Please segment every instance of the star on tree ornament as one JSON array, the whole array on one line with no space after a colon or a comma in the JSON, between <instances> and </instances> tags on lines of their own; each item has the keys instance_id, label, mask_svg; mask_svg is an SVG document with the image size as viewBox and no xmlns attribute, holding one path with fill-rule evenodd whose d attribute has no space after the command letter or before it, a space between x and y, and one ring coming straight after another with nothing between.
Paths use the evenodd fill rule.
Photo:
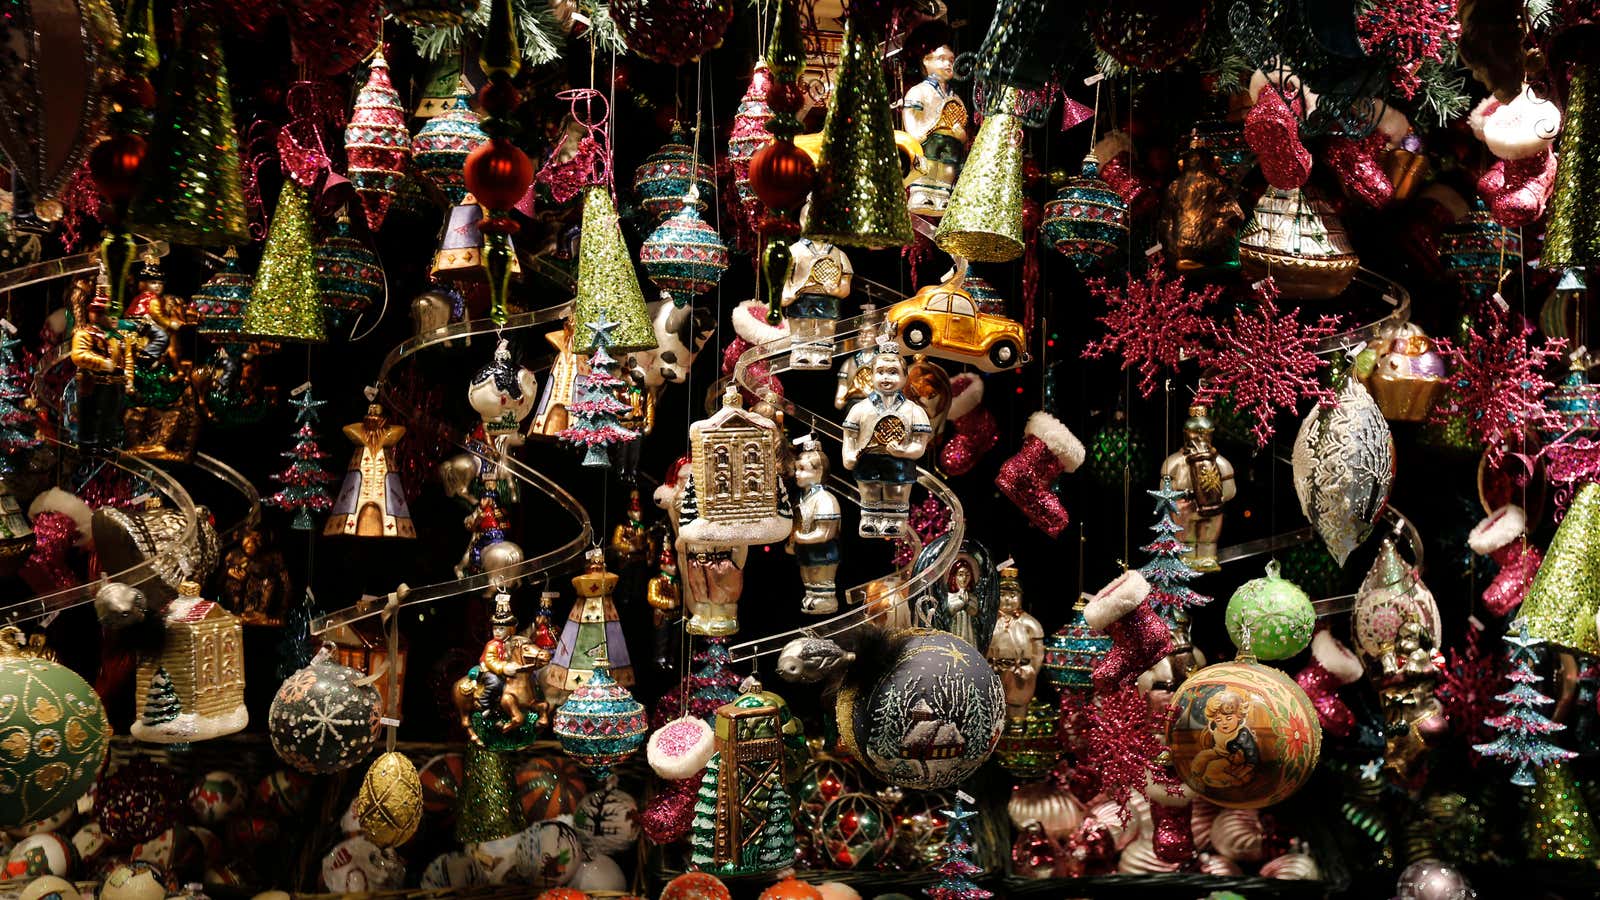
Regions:
<instances>
[{"instance_id":1,"label":"star on tree ornament","mask_svg":"<svg viewBox=\"0 0 1600 900\"><path fill-rule=\"evenodd\" d=\"M1515 633L1508 632L1502 639L1512 647L1508 659L1514 665L1525 658L1531 662L1535 659L1535 648L1543 644L1543 640L1531 637L1526 619L1519 621L1519 630Z\"/></svg>"},{"instance_id":2,"label":"star on tree ornament","mask_svg":"<svg viewBox=\"0 0 1600 900\"><path fill-rule=\"evenodd\" d=\"M592 344L610 346L613 342L611 333L622 324L610 318L608 313L603 307L599 312L598 320L592 320L585 323L585 327L591 331L593 335Z\"/></svg>"},{"instance_id":3,"label":"star on tree ornament","mask_svg":"<svg viewBox=\"0 0 1600 900\"><path fill-rule=\"evenodd\" d=\"M298 395L290 398L289 403L297 408L296 417L296 424L316 423L319 419L320 413L317 411L329 401L314 400L312 388L308 384L305 390Z\"/></svg>"},{"instance_id":4,"label":"star on tree ornament","mask_svg":"<svg viewBox=\"0 0 1600 900\"><path fill-rule=\"evenodd\" d=\"M1202 312L1223 294L1219 286L1209 286L1198 292L1189 291L1182 276L1168 276L1163 259L1159 255L1152 259L1142 282L1129 281L1125 287L1110 287L1104 277L1090 278L1087 283L1092 293L1107 304L1108 312L1098 320L1106 326L1107 335L1083 348L1083 358L1097 359L1114 352L1122 355L1122 370L1137 368L1140 375L1139 390L1147 398L1155 392L1161 375L1174 373L1181 362L1197 353L1208 322Z\"/></svg>"},{"instance_id":5,"label":"star on tree ornament","mask_svg":"<svg viewBox=\"0 0 1600 900\"><path fill-rule=\"evenodd\" d=\"M1275 433L1273 419L1280 410L1293 410L1302 399L1311 398L1330 404L1336 395L1320 382L1318 374L1329 362L1317 355L1320 342L1335 333L1338 316L1320 316L1313 325L1298 321L1298 308L1280 312L1276 303L1278 291L1269 277L1258 287L1257 307L1252 311L1237 311L1230 326L1207 321L1205 325L1210 345L1199 354L1206 381L1196 397L1199 403L1210 404L1227 395L1232 398L1234 408L1240 415L1255 419L1250 431L1262 448Z\"/></svg>"},{"instance_id":6,"label":"star on tree ornament","mask_svg":"<svg viewBox=\"0 0 1600 900\"><path fill-rule=\"evenodd\" d=\"M1551 361L1559 357L1566 340L1549 337L1537 348L1531 341L1532 327L1523 322L1513 330L1508 313L1493 305L1485 305L1482 317L1475 323L1463 347L1443 337L1436 342L1452 373L1446 394L1434 405L1433 420L1441 424L1462 416L1471 434L1484 444L1490 466L1497 465L1514 441L1551 420L1542 398L1554 386L1542 373Z\"/></svg>"}]
</instances>

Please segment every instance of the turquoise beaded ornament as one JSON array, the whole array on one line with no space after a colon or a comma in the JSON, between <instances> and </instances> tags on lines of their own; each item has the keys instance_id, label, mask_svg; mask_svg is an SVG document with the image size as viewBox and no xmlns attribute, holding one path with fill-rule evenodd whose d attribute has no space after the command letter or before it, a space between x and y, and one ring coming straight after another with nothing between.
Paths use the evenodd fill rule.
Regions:
<instances>
[{"instance_id":1,"label":"turquoise beaded ornament","mask_svg":"<svg viewBox=\"0 0 1600 900\"><path fill-rule=\"evenodd\" d=\"M1100 260L1122 248L1129 236L1128 203L1098 175L1098 160L1091 154L1084 160L1080 176L1068 179L1054 198L1044 205L1041 229L1044 238L1081 271L1087 270Z\"/></svg>"},{"instance_id":2,"label":"turquoise beaded ornament","mask_svg":"<svg viewBox=\"0 0 1600 900\"><path fill-rule=\"evenodd\" d=\"M378 256L354 234L351 221L346 211L342 210L327 236L315 247L314 256L325 316L330 327L339 329L354 316L361 313L382 296L384 273Z\"/></svg>"},{"instance_id":3,"label":"turquoise beaded ornament","mask_svg":"<svg viewBox=\"0 0 1600 900\"><path fill-rule=\"evenodd\" d=\"M641 247L640 260L651 281L674 301L675 306L684 307L691 303L694 297L706 293L716 286L729 266L729 250L716 230L705 222L697 208L699 191L692 189L677 212L655 229Z\"/></svg>"},{"instance_id":4,"label":"turquoise beaded ornament","mask_svg":"<svg viewBox=\"0 0 1600 900\"><path fill-rule=\"evenodd\" d=\"M487 139L477 116L470 107L465 82L460 82L446 111L428 120L412 140L412 161L414 170L443 194L451 208L461 204L467 194L464 167L468 155Z\"/></svg>"},{"instance_id":5,"label":"turquoise beaded ornament","mask_svg":"<svg viewBox=\"0 0 1600 900\"><path fill-rule=\"evenodd\" d=\"M579 688L558 708L553 719L553 730L565 753L597 778L605 778L612 768L636 752L644 744L649 725L644 706L610 676L609 665L602 652L591 679Z\"/></svg>"},{"instance_id":6,"label":"turquoise beaded ornament","mask_svg":"<svg viewBox=\"0 0 1600 900\"><path fill-rule=\"evenodd\" d=\"M655 222L660 222L678 211L693 187L699 193L691 202L698 210L706 210L709 200L715 196L714 170L710 165L700 162L681 128L676 126L669 141L648 157L636 170L633 186L641 208Z\"/></svg>"},{"instance_id":7,"label":"turquoise beaded ornament","mask_svg":"<svg viewBox=\"0 0 1600 900\"><path fill-rule=\"evenodd\" d=\"M1062 689L1087 692L1093 689L1092 670L1109 651L1112 643L1110 637L1089 627L1084 616L1087 600L1081 596L1074 606L1071 616L1061 629L1045 638L1044 676L1052 684Z\"/></svg>"},{"instance_id":8,"label":"turquoise beaded ornament","mask_svg":"<svg viewBox=\"0 0 1600 900\"><path fill-rule=\"evenodd\" d=\"M242 270L236 249L230 247L224 255L220 266L208 281L199 288L191 298L192 307L201 319L196 332L206 335L219 342L245 342L239 337L244 307L251 297L253 278Z\"/></svg>"}]
</instances>

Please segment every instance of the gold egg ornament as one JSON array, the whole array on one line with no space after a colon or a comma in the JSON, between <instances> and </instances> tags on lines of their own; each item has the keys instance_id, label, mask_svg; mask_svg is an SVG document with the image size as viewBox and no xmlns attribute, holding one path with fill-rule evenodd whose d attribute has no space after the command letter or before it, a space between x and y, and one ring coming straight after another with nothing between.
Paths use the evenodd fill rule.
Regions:
<instances>
[{"instance_id":1,"label":"gold egg ornament","mask_svg":"<svg viewBox=\"0 0 1600 900\"><path fill-rule=\"evenodd\" d=\"M404 844L414 836L421 822L423 807L421 782L415 765L404 755L391 751L380 755L369 768L361 784L355 803L356 815L368 838L379 847L388 848Z\"/></svg>"}]
</instances>

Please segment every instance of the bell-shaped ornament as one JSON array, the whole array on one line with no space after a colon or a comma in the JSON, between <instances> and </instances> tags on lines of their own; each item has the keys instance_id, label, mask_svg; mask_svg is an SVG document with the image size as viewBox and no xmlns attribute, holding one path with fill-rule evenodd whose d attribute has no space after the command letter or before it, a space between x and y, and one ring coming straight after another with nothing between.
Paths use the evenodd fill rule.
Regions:
<instances>
[{"instance_id":1,"label":"bell-shaped ornament","mask_svg":"<svg viewBox=\"0 0 1600 900\"><path fill-rule=\"evenodd\" d=\"M901 173L886 85L876 48L880 35L853 15L846 23L835 80L824 124L815 186L802 231L808 237L840 246L876 249L903 246L913 241L913 231Z\"/></svg>"},{"instance_id":2,"label":"bell-shaped ornament","mask_svg":"<svg viewBox=\"0 0 1600 900\"><path fill-rule=\"evenodd\" d=\"M484 282L487 274L483 262L483 235L479 227L485 214L473 195L467 193L462 202L451 209L430 267L430 272L437 280ZM513 253L511 263L512 275L521 276L520 264Z\"/></svg>"},{"instance_id":3,"label":"bell-shaped ornament","mask_svg":"<svg viewBox=\"0 0 1600 900\"><path fill-rule=\"evenodd\" d=\"M945 252L978 262L1003 262L1018 258L1024 251L1023 233L1022 158L1024 138L1021 120L1014 114L1003 110L992 112L984 118L952 194L933 241Z\"/></svg>"},{"instance_id":4,"label":"bell-shaped ornament","mask_svg":"<svg viewBox=\"0 0 1600 900\"><path fill-rule=\"evenodd\" d=\"M1091 154L1084 159L1081 174L1066 181L1054 198L1044 205L1041 229L1044 238L1081 271L1085 271L1097 262L1123 248L1129 237L1128 204L1099 174L1098 160Z\"/></svg>"},{"instance_id":5,"label":"bell-shaped ornament","mask_svg":"<svg viewBox=\"0 0 1600 900\"><path fill-rule=\"evenodd\" d=\"M1600 111L1588 109L1600 102L1600 97L1590 96L1600 90L1600 63L1585 61L1570 66L1567 88L1567 102L1557 149L1557 173L1551 197L1541 265L1548 267L1589 267L1600 263L1600 220L1594 213L1600 206L1600 167L1593 158L1593 148L1600 139Z\"/></svg>"},{"instance_id":6,"label":"bell-shaped ornament","mask_svg":"<svg viewBox=\"0 0 1600 900\"><path fill-rule=\"evenodd\" d=\"M658 224L678 211L693 188L697 192L693 202L697 210L704 211L715 194L715 172L712 166L698 159L680 124L675 124L669 141L645 159L636 171L633 186L641 208Z\"/></svg>"},{"instance_id":7,"label":"bell-shaped ornament","mask_svg":"<svg viewBox=\"0 0 1600 900\"><path fill-rule=\"evenodd\" d=\"M1327 202L1309 197L1299 189L1286 190L1269 187L1257 202L1252 217L1239 237L1239 261L1248 281L1272 276L1283 297L1295 299L1326 299L1338 296L1346 289L1359 266L1359 260L1347 237L1342 222Z\"/></svg>"},{"instance_id":8,"label":"bell-shaped ornament","mask_svg":"<svg viewBox=\"0 0 1600 900\"><path fill-rule=\"evenodd\" d=\"M1480 301L1488 300L1498 288L1502 271L1516 271L1523 262L1522 242L1519 230L1509 229L1497 223L1481 199L1475 199L1468 214L1456 223L1444 229L1440 236L1440 252L1445 268L1463 287L1470 298Z\"/></svg>"},{"instance_id":9,"label":"bell-shaped ornament","mask_svg":"<svg viewBox=\"0 0 1600 900\"><path fill-rule=\"evenodd\" d=\"M1600 428L1600 386L1589 380L1583 358L1575 359L1567 376L1545 396L1545 406L1550 415L1540 429L1544 435L1554 440L1569 437L1591 438Z\"/></svg>"},{"instance_id":10,"label":"bell-shaped ornament","mask_svg":"<svg viewBox=\"0 0 1600 900\"><path fill-rule=\"evenodd\" d=\"M1529 634L1559 647L1589 655L1600 655L1600 640L1596 628L1596 614L1600 612L1600 523L1600 484L1590 482L1580 490L1558 528L1520 609L1520 619L1527 624Z\"/></svg>"},{"instance_id":11,"label":"bell-shaped ornament","mask_svg":"<svg viewBox=\"0 0 1600 900\"><path fill-rule=\"evenodd\" d=\"M193 14L168 64L163 99L152 133L153 147L141 171L140 186L128 210L127 223L140 233L182 243L209 246L235 245L249 240L237 139L230 92L217 25L212 17Z\"/></svg>"},{"instance_id":12,"label":"bell-shaped ornament","mask_svg":"<svg viewBox=\"0 0 1600 900\"><path fill-rule=\"evenodd\" d=\"M325 338L321 291L313 254L313 240L308 201L304 190L291 179L286 179L280 192L249 302L245 306L241 326L242 334L257 340L323 342Z\"/></svg>"},{"instance_id":13,"label":"bell-shaped ornament","mask_svg":"<svg viewBox=\"0 0 1600 900\"><path fill-rule=\"evenodd\" d=\"M191 298L191 306L200 319L197 332L219 342L234 342L241 331L243 311L252 294L253 278L242 270L236 249L230 247L224 254L221 265Z\"/></svg>"},{"instance_id":14,"label":"bell-shaped ornament","mask_svg":"<svg viewBox=\"0 0 1600 900\"><path fill-rule=\"evenodd\" d=\"M321 288L325 313L330 327L340 328L383 296L385 275L377 254L356 236L347 209L341 209L335 223L315 249L315 264Z\"/></svg>"},{"instance_id":15,"label":"bell-shaped ornament","mask_svg":"<svg viewBox=\"0 0 1600 900\"><path fill-rule=\"evenodd\" d=\"M579 251L578 283L573 318L577 322L613 321L619 324L612 332L608 350L623 353L656 348L657 344L650 315L620 227L618 214L609 192L603 185L585 187L583 217ZM584 333L575 336L573 350L586 354L594 350L593 334L584 329Z\"/></svg>"}]
</instances>

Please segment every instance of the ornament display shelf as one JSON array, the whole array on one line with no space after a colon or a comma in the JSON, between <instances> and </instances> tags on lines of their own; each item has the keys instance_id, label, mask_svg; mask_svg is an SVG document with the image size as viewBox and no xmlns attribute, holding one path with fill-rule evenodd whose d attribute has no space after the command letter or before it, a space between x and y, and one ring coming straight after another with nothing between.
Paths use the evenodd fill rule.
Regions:
<instances>
[{"instance_id":1,"label":"ornament display shelf","mask_svg":"<svg viewBox=\"0 0 1600 900\"><path fill-rule=\"evenodd\" d=\"M580 566L583 554L594 541L594 526L583 505L557 482L507 453L503 459L490 459L460 441L454 447L473 454L486 463L503 465L504 473L552 501L575 520L575 536L555 548L496 571L414 588L403 586L392 594L394 608L410 607L486 589L492 580L533 579ZM383 361L375 384L385 406L403 418L415 421L421 412L409 406L396 391L393 376L396 368L428 349L444 346L476 336L501 336L522 330L559 327L572 310L570 302L510 316L503 326L486 319L463 321L420 334L395 346ZM391 612L391 604L355 604L324 615L313 622L310 630L317 635ZM560 284L571 285L570 279L558 271L540 268ZM536 373L549 367L548 362L534 367Z\"/></svg>"},{"instance_id":2,"label":"ornament display shelf","mask_svg":"<svg viewBox=\"0 0 1600 900\"><path fill-rule=\"evenodd\" d=\"M895 618L897 609L925 592L947 573L958 557L966 530L962 504L955 491L928 469L918 465L916 483L950 512L949 540L932 560L915 562L889 574L840 590L847 602L845 612L793 630L744 641L729 647L733 662L743 662L780 652L787 642L799 636L833 637L870 621ZM790 349L786 338L753 346L740 356L731 375L715 381L708 392L708 400L719 399L730 380L754 395L762 391L751 374L751 366L764 363L770 376L799 371L790 366ZM831 418L798 405L787 396L780 399L786 423L805 429L835 448L841 444L843 431ZM876 330L878 320L859 316L836 322L833 360L842 360L856 353L854 342L864 328ZM859 506L859 496L854 482L837 472L829 471L827 488L844 504ZM904 295L860 277L854 283L866 297L877 302L898 302ZM917 560L921 546L913 530L905 536L913 545L912 559ZM817 371L832 377L831 369ZM716 409L708 403L708 412Z\"/></svg>"},{"instance_id":3,"label":"ornament display shelf","mask_svg":"<svg viewBox=\"0 0 1600 900\"><path fill-rule=\"evenodd\" d=\"M147 460L120 452L112 456L97 457L103 464L115 467L147 485L151 491L165 498L183 517L183 531L174 539L161 545L155 557L117 572L104 573L103 580L137 587L157 577L159 568L178 568L181 555L195 537L199 512L188 491L163 468ZM218 532L219 544L226 545L239 533L260 520L260 498L257 489L240 473L225 463L207 454L197 453L190 464L169 463L165 465L190 468L211 476L245 501L246 513L227 528ZM0 607L0 624L19 624L55 615L72 608L91 603L102 582L95 581L41 595ZM72 445L45 436L60 451L76 450Z\"/></svg>"}]
</instances>

